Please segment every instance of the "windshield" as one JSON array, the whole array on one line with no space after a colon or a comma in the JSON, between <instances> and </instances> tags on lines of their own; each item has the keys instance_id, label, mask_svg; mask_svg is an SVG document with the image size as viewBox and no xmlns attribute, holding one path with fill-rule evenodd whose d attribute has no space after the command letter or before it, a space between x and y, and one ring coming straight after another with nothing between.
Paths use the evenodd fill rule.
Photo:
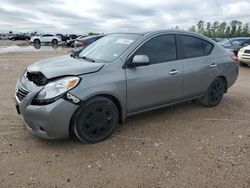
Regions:
<instances>
[{"instance_id":1,"label":"windshield","mask_svg":"<svg viewBox=\"0 0 250 188\"><path fill-rule=\"evenodd\" d=\"M239 46L247 40L245 39L231 39L231 43L232 42L234 46Z\"/></svg>"},{"instance_id":2,"label":"windshield","mask_svg":"<svg viewBox=\"0 0 250 188\"><path fill-rule=\"evenodd\" d=\"M81 58L85 58L92 59L96 61L112 62L116 59L127 49L134 43L136 42L141 35L139 34L111 34L104 37L93 43L86 48L80 53L79 57Z\"/></svg>"},{"instance_id":3,"label":"windshield","mask_svg":"<svg viewBox=\"0 0 250 188\"><path fill-rule=\"evenodd\" d=\"M233 38L235 39L226 39L218 43L221 45L225 47L235 46L239 46L247 40L245 39Z\"/></svg>"},{"instance_id":4,"label":"windshield","mask_svg":"<svg viewBox=\"0 0 250 188\"><path fill-rule=\"evenodd\" d=\"M219 42L219 44L225 47L229 47L232 46L232 45L229 39L224 39L224 40Z\"/></svg>"}]
</instances>

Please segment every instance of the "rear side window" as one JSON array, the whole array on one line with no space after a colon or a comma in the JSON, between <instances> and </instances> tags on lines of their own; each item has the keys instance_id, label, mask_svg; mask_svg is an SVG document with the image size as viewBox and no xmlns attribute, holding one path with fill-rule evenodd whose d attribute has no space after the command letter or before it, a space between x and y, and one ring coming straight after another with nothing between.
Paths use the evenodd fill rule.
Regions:
<instances>
[{"instance_id":1,"label":"rear side window","mask_svg":"<svg viewBox=\"0 0 250 188\"><path fill-rule=\"evenodd\" d=\"M203 56L207 55L212 51L213 47L214 46L210 43L206 41L195 37L182 35L181 38L183 45L184 57L186 58L190 58Z\"/></svg>"},{"instance_id":2,"label":"rear side window","mask_svg":"<svg viewBox=\"0 0 250 188\"><path fill-rule=\"evenodd\" d=\"M134 55L146 55L148 56L150 60L150 64L162 63L167 61L176 60L177 57L176 52L176 48L175 35L161 35L163 36L158 36L148 41L139 48Z\"/></svg>"}]
</instances>

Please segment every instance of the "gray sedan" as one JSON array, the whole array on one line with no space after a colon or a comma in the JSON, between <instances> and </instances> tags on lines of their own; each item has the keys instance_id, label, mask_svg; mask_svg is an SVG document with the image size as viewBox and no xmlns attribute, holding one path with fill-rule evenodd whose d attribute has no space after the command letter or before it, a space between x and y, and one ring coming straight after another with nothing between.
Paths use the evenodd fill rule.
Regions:
<instances>
[{"instance_id":1,"label":"gray sedan","mask_svg":"<svg viewBox=\"0 0 250 188\"><path fill-rule=\"evenodd\" d=\"M238 66L235 61L236 57L206 37L193 33L182 31L167 31L140 33L118 33L108 35L90 45L81 52L77 60L67 55L43 60L30 65L18 81L16 87L15 102L18 113L20 113L29 132L40 137L51 139L66 138L74 134L82 141L90 143L99 142L109 137L115 130L119 123L123 123L128 116L190 100L196 100L208 107L213 107L219 104L224 94L234 83L238 76Z\"/></svg>"}]
</instances>

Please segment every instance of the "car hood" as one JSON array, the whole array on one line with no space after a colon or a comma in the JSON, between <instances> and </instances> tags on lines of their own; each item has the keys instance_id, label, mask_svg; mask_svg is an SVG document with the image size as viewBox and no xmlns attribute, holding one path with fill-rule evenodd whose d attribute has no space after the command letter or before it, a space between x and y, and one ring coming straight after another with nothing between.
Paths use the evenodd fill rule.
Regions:
<instances>
[{"instance_id":1,"label":"car hood","mask_svg":"<svg viewBox=\"0 0 250 188\"><path fill-rule=\"evenodd\" d=\"M72 75L79 75L83 74L96 72L100 70L104 65L104 63L94 63L86 61L82 59L75 59L71 57L69 56L71 55L63 55L65 56L61 56L47 59L39 61L31 65L27 68L27 71L31 73L36 73L40 72L41 73L48 79L57 77L61 76Z\"/></svg>"}]
</instances>

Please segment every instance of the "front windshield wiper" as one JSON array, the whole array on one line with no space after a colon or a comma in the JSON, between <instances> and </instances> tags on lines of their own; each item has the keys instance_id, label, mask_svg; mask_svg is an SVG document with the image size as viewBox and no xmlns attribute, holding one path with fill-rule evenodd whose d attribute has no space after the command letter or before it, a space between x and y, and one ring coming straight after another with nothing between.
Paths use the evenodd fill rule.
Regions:
<instances>
[{"instance_id":1,"label":"front windshield wiper","mask_svg":"<svg viewBox=\"0 0 250 188\"><path fill-rule=\"evenodd\" d=\"M85 56L83 56L79 57L87 61L91 62L95 62L95 60Z\"/></svg>"}]
</instances>

